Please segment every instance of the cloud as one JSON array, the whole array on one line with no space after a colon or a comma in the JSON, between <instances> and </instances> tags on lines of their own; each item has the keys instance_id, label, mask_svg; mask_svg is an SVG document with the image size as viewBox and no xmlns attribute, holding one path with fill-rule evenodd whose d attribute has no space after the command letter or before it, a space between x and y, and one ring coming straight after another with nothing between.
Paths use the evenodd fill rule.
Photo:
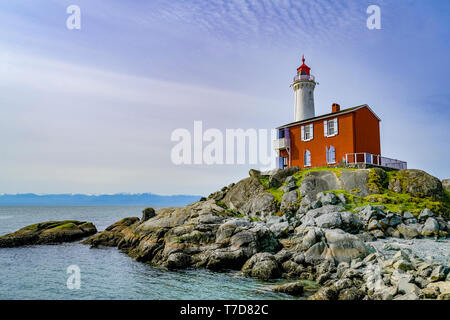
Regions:
<instances>
[{"instance_id":1,"label":"cloud","mask_svg":"<svg viewBox=\"0 0 450 320\"><path fill-rule=\"evenodd\" d=\"M1 178L0 189L5 192L19 192L18 182L33 186L33 190L41 192L109 192L132 191L136 192L155 191L167 193L176 186L183 185L186 180L180 175L169 180L163 178L170 174L162 172L174 170L180 173L170 162L170 151L173 144L170 140L171 131L179 127L192 130L193 120L203 120L206 127L224 127L224 119L235 119L238 113L240 120L234 124L251 123L257 110L270 102L260 98L215 88L198 86L114 73L15 53L10 56L0 78L0 94L3 107L0 111L0 142L3 148L0 173ZM197 177L206 177L207 173L191 169ZM203 190L202 186L197 186L196 192Z\"/></svg>"}]
</instances>

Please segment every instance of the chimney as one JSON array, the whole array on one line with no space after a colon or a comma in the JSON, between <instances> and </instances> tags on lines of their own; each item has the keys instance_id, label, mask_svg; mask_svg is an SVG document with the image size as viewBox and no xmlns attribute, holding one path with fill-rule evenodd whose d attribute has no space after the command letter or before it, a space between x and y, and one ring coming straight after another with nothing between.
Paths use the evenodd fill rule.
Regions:
<instances>
[{"instance_id":1,"label":"chimney","mask_svg":"<svg viewBox=\"0 0 450 320\"><path fill-rule=\"evenodd\" d=\"M332 113L339 112L340 110L340 105L336 103L333 103L332 106Z\"/></svg>"}]
</instances>

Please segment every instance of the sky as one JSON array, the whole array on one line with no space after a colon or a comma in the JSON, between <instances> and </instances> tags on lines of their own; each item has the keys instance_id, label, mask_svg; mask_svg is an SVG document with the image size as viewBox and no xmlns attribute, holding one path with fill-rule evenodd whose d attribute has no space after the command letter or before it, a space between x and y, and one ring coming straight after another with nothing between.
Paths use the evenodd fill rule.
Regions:
<instances>
[{"instance_id":1,"label":"sky","mask_svg":"<svg viewBox=\"0 0 450 320\"><path fill-rule=\"evenodd\" d=\"M323 0L150 0L95 0L72 0L12 1L0 0L0 193L86 193L151 192L161 194L188 194L205 195L248 176L249 164L221 165L175 165L170 158L174 143L170 135L179 127L193 132L194 121L202 121L204 129L270 129L293 121L294 95L290 84L303 55L318 83L315 90L316 115L330 112L332 102L338 102L344 108L367 103L382 120L380 124L382 156L408 161L408 167L424 170L441 179L450 178L449 159L450 93L449 89L450 1L362 0L327 1ZM368 5L378 5L381 10L381 29L369 30L366 25ZM78 5L81 11L81 28L72 30L66 27L69 5Z\"/></svg>"}]
</instances>

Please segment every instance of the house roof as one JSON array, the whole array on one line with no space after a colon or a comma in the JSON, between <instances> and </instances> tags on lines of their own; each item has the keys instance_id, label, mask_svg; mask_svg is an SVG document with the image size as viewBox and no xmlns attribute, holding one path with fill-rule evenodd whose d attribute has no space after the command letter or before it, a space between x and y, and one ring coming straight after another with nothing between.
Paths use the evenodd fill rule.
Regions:
<instances>
[{"instance_id":1,"label":"house roof","mask_svg":"<svg viewBox=\"0 0 450 320\"><path fill-rule=\"evenodd\" d=\"M276 129L280 129L294 126L310 122L329 118L333 118L341 115L350 113L363 108L368 108L371 113L380 121L382 121L367 104L366 104L358 106L349 108L337 112L333 112L319 116L298 121L287 124L276 128Z\"/></svg>"}]
</instances>

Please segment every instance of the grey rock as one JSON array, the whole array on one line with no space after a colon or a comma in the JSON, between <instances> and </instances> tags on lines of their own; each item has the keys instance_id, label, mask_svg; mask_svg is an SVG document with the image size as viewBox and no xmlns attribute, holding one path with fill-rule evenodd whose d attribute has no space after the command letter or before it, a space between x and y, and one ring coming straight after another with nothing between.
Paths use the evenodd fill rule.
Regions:
<instances>
[{"instance_id":1,"label":"grey rock","mask_svg":"<svg viewBox=\"0 0 450 320\"><path fill-rule=\"evenodd\" d=\"M371 231L369 230L381 229L381 225L380 224L376 219L372 219L369 223L367 229L367 230Z\"/></svg>"},{"instance_id":2,"label":"grey rock","mask_svg":"<svg viewBox=\"0 0 450 320\"><path fill-rule=\"evenodd\" d=\"M449 270L449 268L442 265L435 267L432 272L430 278L430 280L434 282L446 280L446 276Z\"/></svg>"},{"instance_id":3,"label":"grey rock","mask_svg":"<svg viewBox=\"0 0 450 320\"><path fill-rule=\"evenodd\" d=\"M283 194L283 195L281 203L281 209L288 209L293 207L297 204L298 198L298 192L295 190Z\"/></svg>"},{"instance_id":4,"label":"grey rock","mask_svg":"<svg viewBox=\"0 0 450 320\"><path fill-rule=\"evenodd\" d=\"M249 202L249 206L245 205L241 206L241 212L248 214L255 217L262 217L267 216L277 211L277 207L275 203L275 199L271 193L267 192L263 192L257 195L256 195L254 199Z\"/></svg>"},{"instance_id":5,"label":"grey rock","mask_svg":"<svg viewBox=\"0 0 450 320\"><path fill-rule=\"evenodd\" d=\"M423 209L419 215L419 217L418 215L419 220L424 221L431 217L434 217L435 215L432 211L426 208L427 209Z\"/></svg>"},{"instance_id":6,"label":"grey rock","mask_svg":"<svg viewBox=\"0 0 450 320\"><path fill-rule=\"evenodd\" d=\"M296 186L295 182L291 182L289 183L284 186L280 187L281 190L286 193L287 192L297 189L297 184Z\"/></svg>"},{"instance_id":7,"label":"grey rock","mask_svg":"<svg viewBox=\"0 0 450 320\"><path fill-rule=\"evenodd\" d=\"M293 283L289 283L281 285L275 286L271 289L275 292L283 293L288 294L294 296L301 296L303 293L304 289L303 285L299 282L295 282Z\"/></svg>"},{"instance_id":8,"label":"grey rock","mask_svg":"<svg viewBox=\"0 0 450 320\"><path fill-rule=\"evenodd\" d=\"M334 213L330 213L324 214L316 218L315 221L317 226L323 228L331 228L329 229L337 228L341 227L342 223L341 216L339 212L332 212Z\"/></svg>"},{"instance_id":9,"label":"grey rock","mask_svg":"<svg viewBox=\"0 0 450 320\"><path fill-rule=\"evenodd\" d=\"M330 190L340 189L340 184L339 180L336 176L333 171L314 171L316 172L311 172L302 180L300 188L300 192L302 197L309 195L314 198L315 198L318 193Z\"/></svg>"},{"instance_id":10,"label":"grey rock","mask_svg":"<svg viewBox=\"0 0 450 320\"><path fill-rule=\"evenodd\" d=\"M403 218L406 219L412 219L416 217L412 214L413 213L406 211L408 212L404 212L403 214Z\"/></svg>"},{"instance_id":11,"label":"grey rock","mask_svg":"<svg viewBox=\"0 0 450 320\"><path fill-rule=\"evenodd\" d=\"M293 183L295 184L296 180L294 176L288 176L285 180L285 182L286 184Z\"/></svg>"},{"instance_id":12,"label":"grey rock","mask_svg":"<svg viewBox=\"0 0 450 320\"><path fill-rule=\"evenodd\" d=\"M326 193L321 192L316 195L317 200L320 200L323 205L334 205L338 203L339 202L338 199L335 194L331 192L327 193Z\"/></svg>"},{"instance_id":13,"label":"grey rock","mask_svg":"<svg viewBox=\"0 0 450 320\"><path fill-rule=\"evenodd\" d=\"M270 228L269 228L276 237L279 237L283 235L286 235L289 230L289 223L287 222L279 222L281 223L276 223L270 226Z\"/></svg>"},{"instance_id":14,"label":"grey rock","mask_svg":"<svg viewBox=\"0 0 450 320\"><path fill-rule=\"evenodd\" d=\"M401 224L397 226L397 229L400 233L405 239L411 239L419 237L421 233L422 229L422 225L418 224L412 224L404 225L406 224Z\"/></svg>"},{"instance_id":15,"label":"grey rock","mask_svg":"<svg viewBox=\"0 0 450 320\"><path fill-rule=\"evenodd\" d=\"M273 255L269 253L257 253L250 258L244 265L242 268L242 272L246 275L255 278L266 281L273 278L279 277L281 274L278 263Z\"/></svg>"},{"instance_id":16,"label":"grey rock","mask_svg":"<svg viewBox=\"0 0 450 320\"><path fill-rule=\"evenodd\" d=\"M183 269L189 266L190 264L190 256L182 252L176 252L178 253L173 253L168 256L167 261L167 267L170 269Z\"/></svg>"},{"instance_id":17,"label":"grey rock","mask_svg":"<svg viewBox=\"0 0 450 320\"><path fill-rule=\"evenodd\" d=\"M344 194L343 193L339 193L338 195L337 193L337 196L340 202L345 205L347 202L347 201Z\"/></svg>"},{"instance_id":18,"label":"grey rock","mask_svg":"<svg viewBox=\"0 0 450 320\"><path fill-rule=\"evenodd\" d=\"M435 177L434 177L423 171L415 169L408 169L404 170L399 170L397 175L402 177L401 180L395 176L390 179L388 188L396 192L404 192L410 194L415 197L431 197L435 199L440 199L443 195L443 189L441 181Z\"/></svg>"},{"instance_id":19,"label":"grey rock","mask_svg":"<svg viewBox=\"0 0 450 320\"><path fill-rule=\"evenodd\" d=\"M425 236L429 236L438 235L439 233L439 228L440 228L439 224L435 218L429 217L426 221L422 229L421 234Z\"/></svg>"},{"instance_id":20,"label":"grey rock","mask_svg":"<svg viewBox=\"0 0 450 320\"><path fill-rule=\"evenodd\" d=\"M394 227L402 223L402 217L396 214L392 214L386 218L390 219L389 220L389 226Z\"/></svg>"},{"instance_id":21,"label":"grey rock","mask_svg":"<svg viewBox=\"0 0 450 320\"><path fill-rule=\"evenodd\" d=\"M351 232L351 231L355 232L359 230L363 227L362 223L356 215L350 212L345 211L340 213L344 231Z\"/></svg>"},{"instance_id":22,"label":"grey rock","mask_svg":"<svg viewBox=\"0 0 450 320\"><path fill-rule=\"evenodd\" d=\"M269 188L276 188L280 187L288 176L291 176L300 170L299 169L298 167L291 167L283 170L281 169L276 169L270 177L269 180Z\"/></svg>"}]
</instances>

